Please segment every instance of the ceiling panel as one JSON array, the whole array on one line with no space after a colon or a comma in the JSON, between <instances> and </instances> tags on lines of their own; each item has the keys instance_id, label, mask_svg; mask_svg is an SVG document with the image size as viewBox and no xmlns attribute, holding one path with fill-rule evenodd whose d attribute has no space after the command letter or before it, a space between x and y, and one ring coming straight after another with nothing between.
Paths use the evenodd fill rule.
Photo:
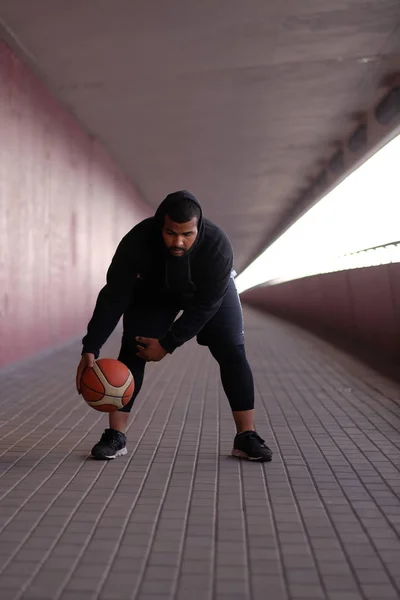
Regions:
<instances>
[{"instance_id":1,"label":"ceiling panel","mask_svg":"<svg viewBox=\"0 0 400 600\"><path fill-rule=\"evenodd\" d=\"M396 0L338 0L334 3L317 0L247 0L205 0L138 1L126 0L12 0L0 0L0 18L21 48L31 56L53 93L105 146L154 207L171 191L185 187L199 196L207 215L220 223L232 238L236 256L236 266L239 271L289 209L294 195L315 171L315 164L326 156L331 141L348 134L354 125L349 116L356 111L366 110L378 97L381 78L400 66L400 2Z\"/></svg>"}]
</instances>

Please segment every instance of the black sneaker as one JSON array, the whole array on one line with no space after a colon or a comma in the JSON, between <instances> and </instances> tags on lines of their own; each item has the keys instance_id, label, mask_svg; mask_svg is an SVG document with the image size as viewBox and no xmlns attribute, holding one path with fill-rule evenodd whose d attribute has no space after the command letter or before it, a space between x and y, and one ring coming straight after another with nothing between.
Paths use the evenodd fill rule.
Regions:
<instances>
[{"instance_id":1,"label":"black sneaker","mask_svg":"<svg viewBox=\"0 0 400 600\"><path fill-rule=\"evenodd\" d=\"M105 430L99 442L92 447L91 454L93 458L101 460L107 460L116 458L127 454L126 442L126 438L125 434L111 428Z\"/></svg>"},{"instance_id":2,"label":"black sneaker","mask_svg":"<svg viewBox=\"0 0 400 600\"><path fill-rule=\"evenodd\" d=\"M242 458L253 461L268 462L272 460L272 450L266 445L264 440L254 431L246 431L239 434L237 434L234 440L234 446L232 451L232 455L238 458Z\"/></svg>"}]
</instances>

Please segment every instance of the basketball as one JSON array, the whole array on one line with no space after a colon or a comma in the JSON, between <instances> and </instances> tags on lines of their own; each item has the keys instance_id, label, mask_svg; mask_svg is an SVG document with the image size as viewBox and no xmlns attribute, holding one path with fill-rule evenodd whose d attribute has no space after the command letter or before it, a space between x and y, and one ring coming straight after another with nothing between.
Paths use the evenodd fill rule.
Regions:
<instances>
[{"instance_id":1,"label":"basketball","mask_svg":"<svg viewBox=\"0 0 400 600\"><path fill-rule=\"evenodd\" d=\"M87 404L98 411L107 412L112 412L121 409L128 403L132 396L134 389L134 381L133 376L129 369L121 362L115 359L107 358L103 358L95 361L93 368L86 368L82 374L81 383L81 392L83 397Z\"/></svg>"}]
</instances>

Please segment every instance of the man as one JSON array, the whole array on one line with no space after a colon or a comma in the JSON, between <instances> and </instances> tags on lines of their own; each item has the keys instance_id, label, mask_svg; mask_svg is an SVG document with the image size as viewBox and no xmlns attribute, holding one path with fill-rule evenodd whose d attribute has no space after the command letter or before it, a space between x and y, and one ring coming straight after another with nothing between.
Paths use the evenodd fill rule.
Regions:
<instances>
[{"instance_id":1,"label":"man","mask_svg":"<svg viewBox=\"0 0 400 600\"><path fill-rule=\"evenodd\" d=\"M120 242L107 273L107 283L99 294L93 315L88 325L87 335L83 339L82 357L77 372L77 389L80 394L80 382L83 370L92 367L102 347L123 314L123 334L119 358L131 371L135 381L135 391L130 403L120 410L109 414L109 427L92 450L92 456L97 459L112 459L126 454L126 429L130 410L142 385L146 361L159 361L197 335L198 344L207 346L219 364L222 384L230 404L237 430L232 452L234 456L255 461L271 461L272 453L254 429L254 387L252 373L245 354L242 312L239 298L233 279L233 251L229 240L224 232L210 220L203 218L201 207L196 198L186 190L170 194L161 204L154 216L139 223Z\"/></svg>"}]
</instances>

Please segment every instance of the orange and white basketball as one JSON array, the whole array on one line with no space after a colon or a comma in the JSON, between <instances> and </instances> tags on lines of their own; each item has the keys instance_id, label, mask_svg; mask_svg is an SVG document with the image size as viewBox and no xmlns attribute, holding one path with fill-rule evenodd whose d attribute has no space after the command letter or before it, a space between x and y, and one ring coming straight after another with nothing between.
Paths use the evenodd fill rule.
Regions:
<instances>
[{"instance_id":1,"label":"orange and white basketball","mask_svg":"<svg viewBox=\"0 0 400 600\"><path fill-rule=\"evenodd\" d=\"M128 403L131 398L134 391L134 380L131 371L121 362L115 359L107 358L103 358L95 361L93 368L86 368L83 373L81 380L81 392L83 397L87 404L98 411L111 412L121 409Z\"/></svg>"}]
</instances>

